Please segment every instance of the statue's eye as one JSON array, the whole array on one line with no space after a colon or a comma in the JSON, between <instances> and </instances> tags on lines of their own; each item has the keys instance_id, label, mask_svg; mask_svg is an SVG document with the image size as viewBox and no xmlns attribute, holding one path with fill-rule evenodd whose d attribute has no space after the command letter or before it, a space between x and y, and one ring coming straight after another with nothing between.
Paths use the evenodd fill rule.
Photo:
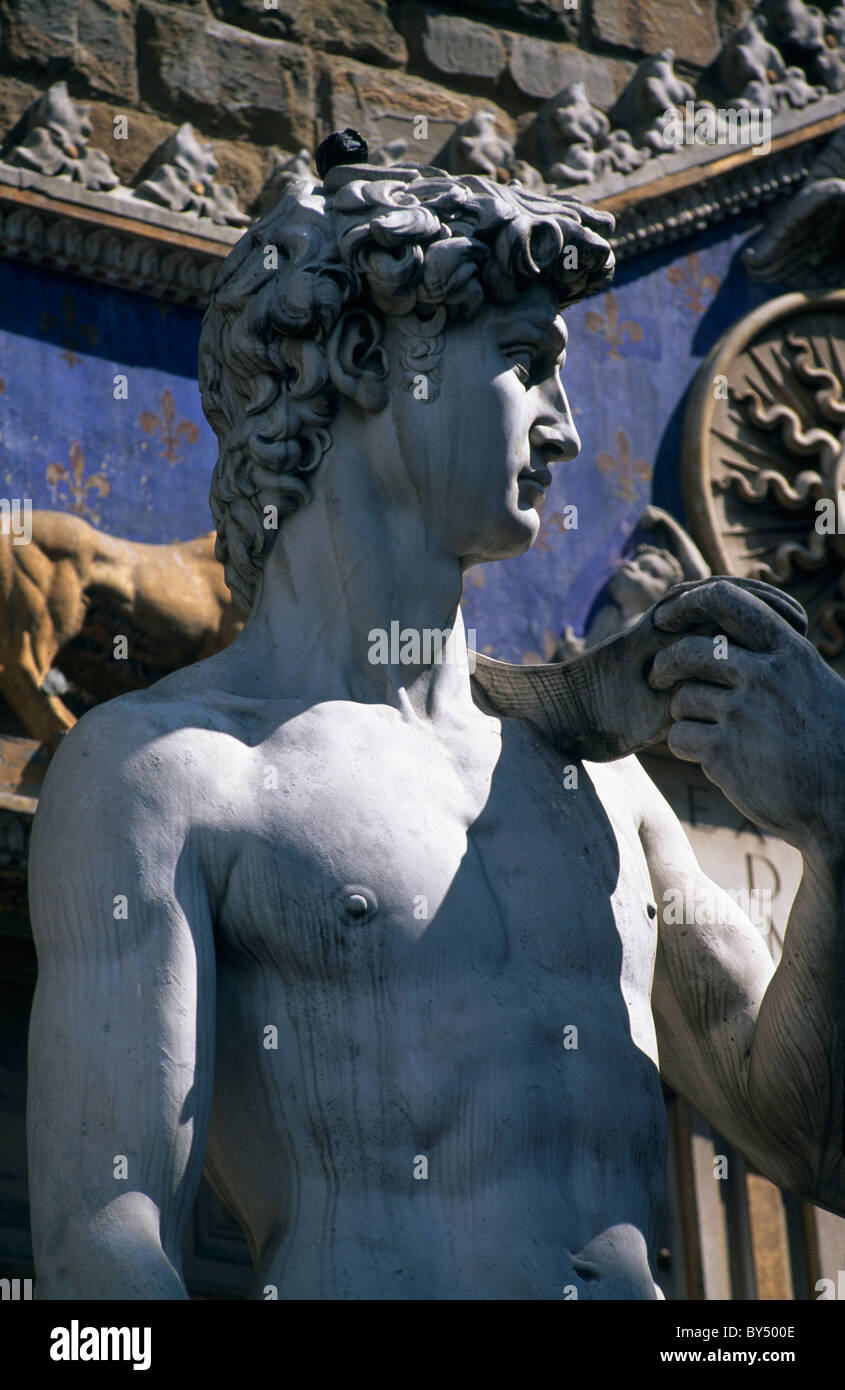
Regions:
<instances>
[{"instance_id":1,"label":"statue's eye","mask_svg":"<svg viewBox=\"0 0 845 1390\"><path fill-rule=\"evenodd\" d=\"M531 381L533 366L533 354L529 348L522 346L513 346L505 349L506 355L514 362L513 370L523 385L528 386Z\"/></svg>"}]
</instances>

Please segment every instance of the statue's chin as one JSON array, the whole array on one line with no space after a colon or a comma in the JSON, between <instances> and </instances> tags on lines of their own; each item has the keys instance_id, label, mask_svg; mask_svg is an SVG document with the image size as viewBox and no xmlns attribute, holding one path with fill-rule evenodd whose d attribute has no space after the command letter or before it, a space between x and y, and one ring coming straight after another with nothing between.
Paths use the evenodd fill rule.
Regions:
<instances>
[{"instance_id":1,"label":"statue's chin","mask_svg":"<svg viewBox=\"0 0 845 1390\"><path fill-rule=\"evenodd\" d=\"M461 563L464 570L475 564L512 558L523 554L530 549L539 534L541 522L538 512L532 507L509 510L503 520L486 536L477 538L476 548L462 558Z\"/></svg>"},{"instance_id":2,"label":"statue's chin","mask_svg":"<svg viewBox=\"0 0 845 1390\"><path fill-rule=\"evenodd\" d=\"M539 513L533 509L529 509L520 512L520 524L518 528L518 532L514 537L512 547L508 549L507 555L512 556L523 554L532 547L538 536L541 528L541 519Z\"/></svg>"},{"instance_id":3,"label":"statue's chin","mask_svg":"<svg viewBox=\"0 0 845 1390\"><path fill-rule=\"evenodd\" d=\"M513 558L525 553L531 548L535 540L539 527L531 534L523 534L519 539L511 538L498 544L464 557L461 562L462 570L465 571L475 565Z\"/></svg>"}]
</instances>

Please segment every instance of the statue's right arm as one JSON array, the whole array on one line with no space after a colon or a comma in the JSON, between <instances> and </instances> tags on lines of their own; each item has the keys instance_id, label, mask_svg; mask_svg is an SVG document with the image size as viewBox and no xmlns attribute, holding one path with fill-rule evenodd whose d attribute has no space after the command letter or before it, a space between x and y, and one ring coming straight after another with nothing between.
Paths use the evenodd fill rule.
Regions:
<instances>
[{"instance_id":1,"label":"statue's right arm","mask_svg":"<svg viewBox=\"0 0 845 1390\"><path fill-rule=\"evenodd\" d=\"M132 738L124 700L93 710L64 741L50 768L33 829L30 862L31 919L38 957L38 976L29 1037L28 1138L32 1227L38 1299L186 1299L181 1270L181 1240L202 1173L213 1081L215 974L211 914L203 875L189 848L184 797L178 793L182 758L172 744L178 735L138 740L128 754L120 751Z\"/></svg>"}]
</instances>

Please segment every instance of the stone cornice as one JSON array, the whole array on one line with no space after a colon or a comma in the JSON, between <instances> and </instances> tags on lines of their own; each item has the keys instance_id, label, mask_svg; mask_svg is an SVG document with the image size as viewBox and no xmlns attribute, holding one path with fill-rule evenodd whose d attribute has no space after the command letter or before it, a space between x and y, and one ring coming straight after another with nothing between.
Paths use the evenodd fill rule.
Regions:
<instances>
[{"instance_id":1,"label":"stone cornice","mask_svg":"<svg viewBox=\"0 0 845 1390\"><path fill-rule=\"evenodd\" d=\"M626 179L593 186L586 200L614 213L617 222L612 241L619 261L705 229L733 216L738 216L782 196L795 192L807 175L814 159L833 134L845 124L842 97L837 97L813 107L814 119L774 137L769 151L753 148L691 151L691 157L662 157L649 163L647 181L641 170Z\"/></svg>"},{"instance_id":2,"label":"stone cornice","mask_svg":"<svg viewBox=\"0 0 845 1390\"><path fill-rule=\"evenodd\" d=\"M126 196L91 191L67 180L34 173L0 163L0 255L41 264L174 301L205 307L220 263L242 233L239 229L224 227L189 213L178 213Z\"/></svg>"},{"instance_id":3,"label":"stone cornice","mask_svg":"<svg viewBox=\"0 0 845 1390\"><path fill-rule=\"evenodd\" d=\"M0 254L201 308L206 305L219 264L243 232L188 212L174 212L131 196L129 190L97 193L69 180L28 171L0 162ZM810 121L806 112L797 113L792 128L775 136L767 153L758 148L698 147L653 159L642 169L573 191L585 201L613 212L618 220L613 242L620 261L681 238L795 191L805 179L811 163L833 133L845 123L842 95L815 103Z\"/></svg>"}]
</instances>

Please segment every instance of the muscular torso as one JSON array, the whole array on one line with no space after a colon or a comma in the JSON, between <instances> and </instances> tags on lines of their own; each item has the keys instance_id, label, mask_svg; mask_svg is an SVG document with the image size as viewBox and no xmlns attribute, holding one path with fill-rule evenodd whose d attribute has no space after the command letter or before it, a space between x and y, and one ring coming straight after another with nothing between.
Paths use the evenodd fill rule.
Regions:
<instances>
[{"instance_id":1,"label":"muscular torso","mask_svg":"<svg viewBox=\"0 0 845 1390\"><path fill-rule=\"evenodd\" d=\"M218 1000L214 1108L207 1155L208 1175L247 1229L258 1261L254 1295L297 1299L656 1297L647 1257L656 1241L664 1189L664 1122L650 1001L656 934L650 882L624 777L613 768L578 768L577 788L563 761L524 724L477 715L444 739L386 707L334 702L266 721L246 703L197 736L197 756L216 781L198 841L214 913Z\"/></svg>"}]
</instances>

